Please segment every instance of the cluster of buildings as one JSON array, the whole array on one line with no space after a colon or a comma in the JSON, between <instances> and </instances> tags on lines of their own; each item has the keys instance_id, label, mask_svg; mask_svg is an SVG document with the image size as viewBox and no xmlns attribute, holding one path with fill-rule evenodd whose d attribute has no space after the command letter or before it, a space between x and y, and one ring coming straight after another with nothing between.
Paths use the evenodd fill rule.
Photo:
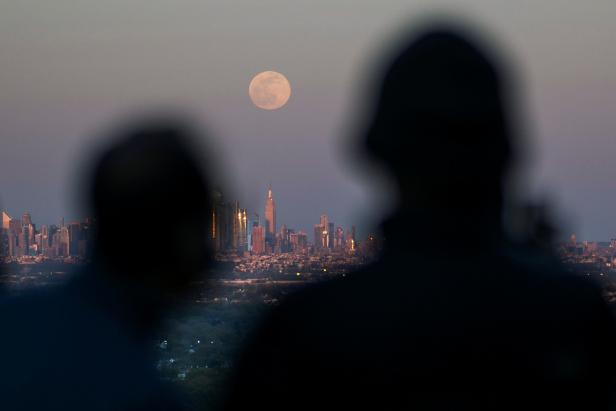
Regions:
<instances>
[{"instance_id":1,"label":"cluster of buildings","mask_svg":"<svg viewBox=\"0 0 616 411\"><path fill-rule=\"evenodd\" d=\"M609 241L601 242L577 241L575 234L572 234L569 241L559 245L558 250L561 259L565 265L575 272L593 278L602 288L604 297L609 304L616 304L616 238Z\"/></svg>"},{"instance_id":2,"label":"cluster of buildings","mask_svg":"<svg viewBox=\"0 0 616 411\"><path fill-rule=\"evenodd\" d=\"M314 226L314 245L316 250L340 250L345 249L351 251L356 250L355 230L355 226L345 232L343 228L339 226L336 228L334 223L330 222L327 215L323 214L320 218L320 222Z\"/></svg>"},{"instance_id":3,"label":"cluster of buildings","mask_svg":"<svg viewBox=\"0 0 616 411\"><path fill-rule=\"evenodd\" d=\"M270 185L267 191L264 210L264 216L261 220L258 214L249 215L247 209L240 207L239 202L227 202L220 192L214 192L211 222L209 229L211 238L217 255L223 259L227 256L272 256L286 253L316 255L354 253L358 248L354 227L347 231L331 222L326 214L321 215L319 223L315 225L313 242L309 242L308 235L303 231L290 228L283 224L278 227L276 217L276 205ZM26 257L40 256L48 258L59 258L74 257L87 258L92 245L94 229L93 221L88 219L67 224L62 220L59 225L43 225L38 228L27 211L21 218L13 218L6 212L2 212L2 228L0 234L0 255L17 260ZM370 246L373 238L369 237L364 246Z\"/></svg>"},{"instance_id":4,"label":"cluster of buildings","mask_svg":"<svg viewBox=\"0 0 616 411\"><path fill-rule=\"evenodd\" d=\"M21 257L36 256L42 256L51 258L70 257L76 257L87 258L92 238L92 223L88 218L84 221L65 224L63 219L59 225L42 225L39 229L33 221L30 214L26 212L21 218L12 218L8 213L2 211L2 224L0 232L0 255L17 259Z\"/></svg>"},{"instance_id":5,"label":"cluster of buildings","mask_svg":"<svg viewBox=\"0 0 616 411\"><path fill-rule=\"evenodd\" d=\"M559 245L558 252L563 262L572 265L588 269L588 267L602 268L601 271L612 270L616 269L616 239L604 242L577 241L575 234L572 234L568 242Z\"/></svg>"},{"instance_id":6,"label":"cluster of buildings","mask_svg":"<svg viewBox=\"0 0 616 411\"><path fill-rule=\"evenodd\" d=\"M331 251L355 251L357 246L355 235L355 226L345 232L343 228L330 222L326 214L322 215L319 224L314 225L314 240L311 244L305 231L292 229L283 224L278 228L276 218L276 205L270 185L267 191L264 210L264 217L262 221L258 214L250 215L245 208L241 208L238 202L226 202L220 192L215 193L212 217L211 233L216 252L220 254L255 255L268 255L292 252L297 253L315 253Z\"/></svg>"},{"instance_id":7,"label":"cluster of buildings","mask_svg":"<svg viewBox=\"0 0 616 411\"><path fill-rule=\"evenodd\" d=\"M306 235L303 231L296 231L288 228L283 224L278 232L276 224L276 207L270 186L266 200L264 218L262 222L257 213L251 217L246 209L240 207L239 202L227 202L219 191L214 193L214 204L212 210L211 236L217 254L231 254L244 255L248 253L267 254L282 253L292 251L301 251L308 248L308 243Z\"/></svg>"}]
</instances>

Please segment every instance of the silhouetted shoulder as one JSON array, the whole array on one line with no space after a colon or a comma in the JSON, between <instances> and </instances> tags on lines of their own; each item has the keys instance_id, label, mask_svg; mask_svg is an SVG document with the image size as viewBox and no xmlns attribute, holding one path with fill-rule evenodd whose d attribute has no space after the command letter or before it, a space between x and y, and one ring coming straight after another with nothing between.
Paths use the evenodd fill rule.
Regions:
<instances>
[{"instance_id":1,"label":"silhouetted shoulder","mask_svg":"<svg viewBox=\"0 0 616 411\"><path fill-rule=\"evenodd\" d=\"M427 262L417 257L412 265L385 258L345 277L315 285L293 295L280 306L265 323L241 362L232 391L230 409L238 409L248 399L265 402L276 410L290 404L301 409L319 406L326 397L330 406L416 406L473 408L485 401L492 406L497 399L485 391L511 396L514 386L527 392L545 391L541 400L546 404L550 401L547 392L575 386L588 394L611 383L611 367L616 365L610 346L616 343L612 319L596 286L584 278L567 273L549 257L538 254L531 260L502 257L465 261ZM561 396L562 404L577 402L581 396ZM312 397L304 390L315 383L319 394ZM444 394L438 401L433 398L434 391ZM267 397L266 392L276 392L275 398Z\"/></svg>"}]
</instances>

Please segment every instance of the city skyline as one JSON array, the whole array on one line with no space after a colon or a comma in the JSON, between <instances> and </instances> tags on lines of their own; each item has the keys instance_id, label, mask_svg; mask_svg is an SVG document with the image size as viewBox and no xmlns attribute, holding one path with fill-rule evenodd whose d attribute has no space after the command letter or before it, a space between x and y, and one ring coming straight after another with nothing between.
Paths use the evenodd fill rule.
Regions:
<instances>
[{"instance_id":1,"label":"city skyline","mask_svg":"<svg viewBox=\"0 0 616 411\"><path fill-rule=\"evenodd\" d=\"M238 200L228 201L218 189L212 195L212 212L210 227L206 229L217 254L235 253L239 256L246 254L254 255L277 254L292 252L309 253L319 253L325 251L355 252L359 243L356 238L356 230L354 225L345 231L343 227L330 222L327 214L322 214L315 227L314 236L311 242L306 231L289 227L286 223L282 223L278 231L276 221L276 206L272 186L268 185L263 210L264 219L262 221L258 212L249 212L247 208L241 208ZM0 254L10 257L42 256L51 258L60 257L78 257L85 259L89 257L94 238L92 233L97 223L91 217L66 223L64 218L60 219L58 224L50 223L37 226L28 210L19 217L12 217L7 211L3 211L0 229ZM370 234L369 239L375 238Z\"/></svg>"},{"instance_id":2,"label":"city skyline","mask_svg":"<svg viewBox=\"0 0 616 411\"><path fill-rule=\"evenodd\" d=\"M13 218L5 211L1 212L2 219L0 229L0 256L7 257L43 256L48 258L69 257L77 257L85 259L90 257L90 247L93 237L93 223L91 219L86 219L82 221L73 221L66 224L63 218L57 224L43 224L38 227L27 210L20 218Z\"/></svg>"},{"instance_id":3,"label":"city skyline","mask_svg":"<svg viewBox=\"0 0 616 411\"><path fill-rule=\"evenodd\" d=\"M306 230L289 225L285 222L281 223L279 230L277 223L277 204L274 197L272 185L268 184L263 208L252 211L241 207L239 201L227 201L220 191L214 192L214 201L212 215L212 235L216 252L232 251L241 254L246 251L255 254L276 254L290 252L305 251L310 247L314 253L324 249L333 250L347 249L354 252L357 245L356 229L354 224L345 231L343 227L330 222L327 214L321 214L319 222L316 226L311 242L309 234Z\"/></svg>"},{"instance_id":4,"label":"city skyline","mask_svg":"<svg viewBox=\"0 0 616 411\"><path fill-rule=\"evenodd\" d=\"M246 207L239 209L247 214L247 219L254 222L254 218L263 219L263 225L267 234L267 226L267 222L272 221L272 230L268 232L273 235L277 230L276 219L277 208L273 199L272 190L272 185L268 183L265 204L262 208L257 207L251 208ZM48 222L48 224L54 224L64 220L69 221L78 221L90 218L92 217L87 213L78 213L78 215L59 215L52 218L44 218L43 220ZM5 212L12 216L20 215L24 213L32 213L32 207L26 207L23 209L13 209L6 207L5 203L0 202L0 211ZM364 230L357 230L358 235L364 236L368 236L374 231L379 229L373 224L363 224ZM296 224L293 225L295 229L303 231L307 233L311 232L312 225L309 223L306 227ZM221 189L216 189L214 193L214 197L222 195ZM267 217L268 201L273 201L269 204L270 210L270 218ZM322 207L322 210L315 215L322 215L327 207ZM348 220L348 214L345 218L341 218L341 220ZM240 204L239 200L234 200L234 203ZM350 223L352 226L357 227L358 224ZM244 197L240 193L239 197ZM50 223L50 221L55 221L55 223ZM42 213L47 215L50 213Z\"/></svg>"}]
</instances>

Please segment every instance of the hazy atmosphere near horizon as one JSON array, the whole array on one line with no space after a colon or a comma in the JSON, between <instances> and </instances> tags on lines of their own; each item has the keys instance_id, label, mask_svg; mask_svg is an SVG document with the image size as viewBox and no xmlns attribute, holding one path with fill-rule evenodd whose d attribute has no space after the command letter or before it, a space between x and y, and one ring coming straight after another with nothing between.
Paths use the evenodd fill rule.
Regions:
<instances>
[{"instance_id":1,"label":"hazy atmosphere near horizon","mask_svg":"<svg viewBox=\"0 0 616 411\"><path fill-rule=\"evenodd\" d=\"M365 73L395 33L436 12L450 13L488 32L514 61L524 84L521 112L527 117L532 146L531 195L548 196L567 224L566 230L575 230L579 239L602 240L616 237L616 191L614 187L616 164L616 3L612 0L581 2L555 0L489 1L281 1L111 0L100 2L9 0L0 4L0 199L2 207L18 216L28 210L39 225L57 222L62 216L72 220L81 214L73 194L77 173L101 132L132 113L151 108L183 109L200 120L210 134L215 147L221 152L229 199L237 199L252 213L262 213L268 183L272 185L280 223L308 232L324 212L338 225L368 227L382 192L346 164L344 143L360 97L371 80ZM287 105L276 111L260 110L249 101L248 86L254 74L270 69L285 74L293 90Z\"/></svg>"}]
</instances>

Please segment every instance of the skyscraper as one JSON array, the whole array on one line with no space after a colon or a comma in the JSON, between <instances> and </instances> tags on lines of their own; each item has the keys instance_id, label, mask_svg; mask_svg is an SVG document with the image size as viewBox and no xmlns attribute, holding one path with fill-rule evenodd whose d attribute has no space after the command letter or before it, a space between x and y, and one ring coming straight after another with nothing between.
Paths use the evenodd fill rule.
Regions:
<instances>
[{"instance_id":1,"label":"skyscraper","mask_svg":"<svg viewBox=\"0 0 616 411\"><path fill-rule=\"evenodd\" d=\"M275 202L272 195L272 189L270 184L268 191L265 206L265 222L266 240L273 245L275 239L276 233L276 211Z\"/></svg>"},{"instance_id":2,"label":"skyscraper","mask_svg":"<svg viewBox=\"0 0 616 411\"><path fill-rule=\"evenodd\" d=\"M10 228L11 217L5 212L3 210L2 215L2 228L6 230L9 230Z\"/></svg>"},{"instance_id":3,"label":"skyscraper","mask_svg":"<svg viewBox=\"0 0 616 411\"><path fill-rule=\"evenodd\" d=\"M300 251L304 251L307 247L307 236L305 232L301 231L297 232L289 232L289 244L291 251L297 252Z\"/></svg>"},{"instance_id":4,"label":"skyscraper","mask_svg":"<svg viewBox=\"0 0 616 411\"><path fill-rule=\"evenodd\" d=\"M337 227L335 232L334 243L334 247L335 249L339 249L344 247L344 231L342 227Z\"/></svg>"},{"instance_id":5,"label":"skyscraper","mask_svg":"<svg viewBox=\"0 0 616 411\"><path fill-rule=\"evenodd\" d=\"M242 215L242 211L239 206L239 202L235 201L233 205L232 213L231 226L231 245L230 249L234 251L238 250L240 246L240 239L241 235L240 233L241 229Z\"/></svg>"},{"instance_id":6,"label":"skyscraper","mask_svg":"<svg viewBox=\"0 0 616 411\"><path fill-rule=\"evenodd\" d=\"M30 243L30 229L31 225L24 225L18 238L19 256L25 256L29 255Z\"/></svg>"},{"instance_id":7,"label":"skyscraper","mask_svg":"<svg viewBox=\"0 0 616 411\"><path fill-rule=\"evenodd\" d=\"M0 228L0 259L1 259L10 255L10 247L9 243L10 239L10 221L11 221L10 217L6 212L2 212L2 224Z\"/></svg>"},{"instance_id":8,"label":"skyscraper","mask_svg":"<svg viewBox=\"0 0 616 411\"><path fill-rule=\"evenodd\" d=\"M252 252L255 254L265 254L265 232L264 227L256 225L252 229Z\"/></svg>"},{"instance_id":9,"label":"skyscraper","mask_svg":"<svg viewBox=\"0 0 616 411\"><path fill-rule=\"evenodd\" d=\"M326 229L328 228L329 224L329 220L327 214L322 214L320 217L320 225Z\"/></svg>"},{"instance_id":10,"label":"skyscraper","mask_svg":"<svg viewBox=\"0 0 616 411\"><path fill-rule=\"evenodd\" d=\"M58 251L57 255L59 256L68 257L70 254L70 236L68 227L64 226L59 229L59 236Z\"/></svg>"},{"instance_id":11,"label":"skyscraper","mask_svg":"<svg viewBox=\"0 0 616 411\"><path fill-rule=\"evenodd\" d=\"M345 242L346 242L346 248L350 251L355 251L356 249L355 228L355 226L352 226L351 230L347 230Z\"/></svg>"},{"instance_id":12,"label":"skyscraper","mask_svg":"<svg viewBox=\"0 0 616 411\"><path fill-rule=\"evenodd\" d=\"M31 225L33 224L32 222L31 215L27 212L23 214L22 219L22 225L25 226Z\"/></svg>"},{"instance_id":13,"label":"skyscraper","mask_svg":"<svg viewBox=\"0 0 616 411\"><path fill-rule=\"evenodd\" d=\"M320 217L320 222L319 226L321 226L321 237L319 240L320 245L319 248L333 248L334 238L334 223L330 222L327 214L322 214ZM316 244L316 237L315 242Z\"/></svg>"},{"instance_id":14,"label":"skyscraper","mask_svg":"<svg viewBox=\"0 0 616 411\"><path fill-rule=\"evenodd\" d=\"M289 235L294 230L291 230L287 229L286 225L282 223L280 230L279 236L280 238L280 242L279 247L281 252L286 252L290 251Z\"/></svg>"},{"instance_id":15,"label":"skyscraper","mask_svg":"<svg viewBox=\"0 0 616 411\"><path fill-rule=\"evenodd\" d=\"M213 196L213 205L211 227L211 235L214 246L216 252L226 252L237 246L238 234L237 225L237 213L239 206L226 201L223 195L219 190L215 190Z\"/></svg>"},{"instance_id":16,"label":"skyscraper","mask_svg":"<svg viewBox=\"0 0 616 411\"><path fill-rule=\"evenodd\" d=\"M21 220L17 219L12 219L5 213L3 213L3 226L8 223L8 230L7 234L8 238L8 256L18 256L20 252L19 244L19 240L22 234L23 229L22 227Z\"/></svg>"},{"instance_id":17,"label":"skyscraper","mask_svg":"<svg viewBox=\"0 0 616 411\"><path fill-rule=\"evenodd\" d=\"M239 207L239 202L236 202L233 215L233 250L239 254L240 254L247 250L247 210Z\"/></svg>"}]
</instances>

